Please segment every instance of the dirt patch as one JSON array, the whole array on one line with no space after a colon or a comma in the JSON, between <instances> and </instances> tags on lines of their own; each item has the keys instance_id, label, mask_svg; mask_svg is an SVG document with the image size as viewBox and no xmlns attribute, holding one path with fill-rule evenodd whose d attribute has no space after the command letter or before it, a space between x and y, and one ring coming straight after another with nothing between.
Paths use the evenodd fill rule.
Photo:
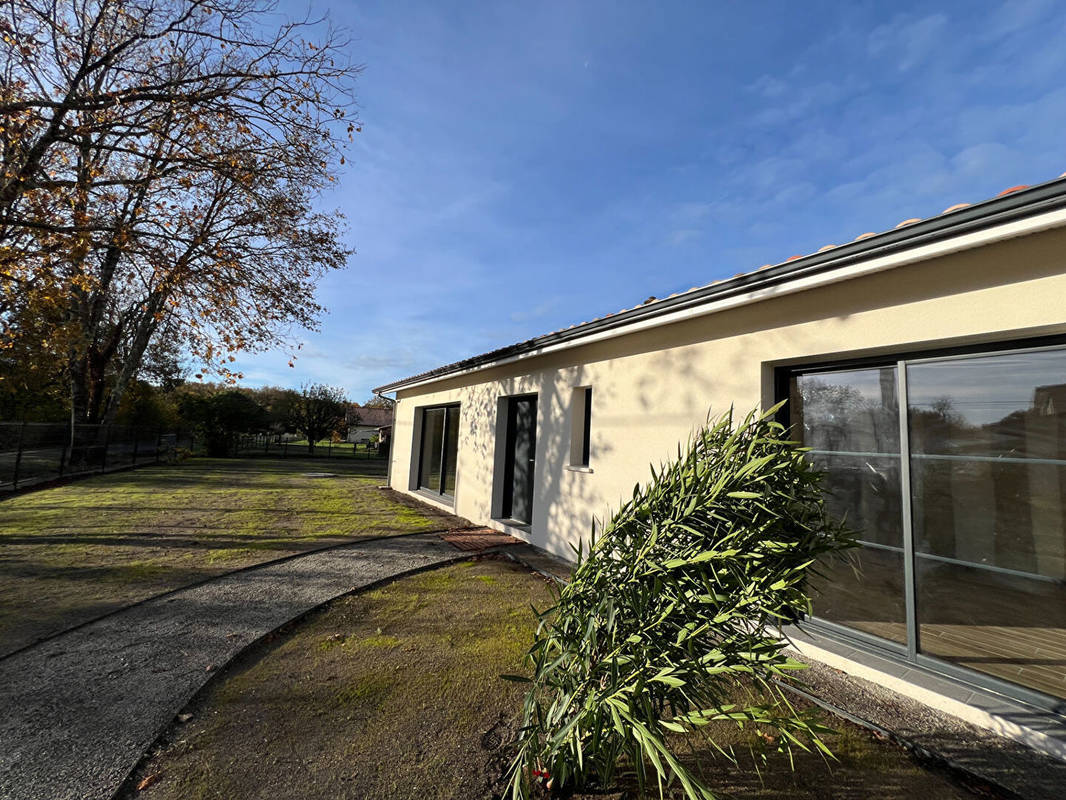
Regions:
<instances>
[{"instance_id":1,"label":"dirt patch","mask_svg":"<svg viewBox=\"0 0 1066 800\"><path fill-rule=\"evenodd\" d=\"M819 753L793 749L791 756L779 752L766 739L772 732L753 728L739 730L733 725L718 724L709 727L708 733L721 746L733 753L735 763L724 757L708 744L688 742L689 750L682 760L694 768L721 798L757 798L763 800L912 800L919 797L940 800L963 800L980 796L987 800L995 796L984 792L974 794L948 772L923 766L901 747L843 719L824 714L822 722L836 731L823 738L836 758L830 760ZM622 793L616 796L625 800L634 797L633 782L623 781ZM682 792L667 790L663 796L669 800L683 797ZM793 704L799 709L811 708L809 703L797 698ZM678 750L684 752L687 745L677 742Z\"/></svg>"},{"instance_id":2,"label":"dirt patch","mask_svg":"<svg viewBox=\"0 0 1066 800\"><path fill-rule=\"evenodd\" d=\"M528 605L546 606L551 596L544 581L508 561L481 559L400 580L377 591L336 601L326 610L245 655L184 712L193 716L171 728L157 752L141 765L122 796L129 798L261 798L296 797L428 799L488 797L508 762L507 744L514 738L513 714L521 706L522 686L501 680L498 674L518 671L535 629ZM146 790L137 793L136 786L152 776L158 776Z\"/></svg>"},{"instance_id":3,"label":"dirt patch","mask_svg":"<svg viewBox=\"0 0 1066 800\"><path fill-rule=\"evenodd\" d=\"M522 672L522 657L535 630L529 603L543 607L551 597L544 580L506 561L488 559L453 566L402 580L365 595L346 598L245 654L181 715L153 753L142 763L119 797L154 800L297 797L430 799L493 798L502 788L499 781L508 764L524 687L498 679L500 673ZM720 744L735 748L737 764L717 756L711 748L695 748L688 756L723 797L825 800L863 798L959 800L974 796L943 774L925 770L902 749L842 720L829 720L838 731L827 739L839 760L831 763L814 754L797 754L793 772L785 757L766 752L760 732L723 726L715 732ZM595 800L633 797L631 787L623 786Z\"/></svg>"},{"instance_id":4,"label":"dirt patch","mask_svg":"<svg viewBox=\"0 0 1066 800\"><path fill-rule=\"evenodd\" d=\"M339 476L325 481L301 475L319 464L298 460L241 459L223 460L196 459L185 463L100 476L56 488L29 493L0 502L0 655L128 604L228 571L328 545L371 537L453 528L464 521L412 501L400 502L396 493L380 490L381 477L360 475L361 465L335 460L328 466Z\"/></svg>"}]
</instances>

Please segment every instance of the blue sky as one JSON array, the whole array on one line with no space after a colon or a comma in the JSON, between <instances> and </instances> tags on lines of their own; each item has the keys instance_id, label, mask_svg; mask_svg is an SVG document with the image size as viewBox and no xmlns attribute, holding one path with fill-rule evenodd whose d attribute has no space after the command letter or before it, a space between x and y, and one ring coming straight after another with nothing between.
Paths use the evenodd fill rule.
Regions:
<instances>
[{"instance_id":1,"label":"blue sky","mask_svg":"<svg viewBox=\"0 0 1066 800\"><path fill-rule=\"evenodd\" d=\"M319 333L306 335L294 370L281 350L239 359L249 385L319 381L343 386L355 400L367 399L373 386L687 288L896 225L905 218L930 216L957 202L978 202L1011 185L1043 182L1066 172L1066 3L1049 0L944 3L870 2L649 3L625 2L345 2L331 6L314 0L311 11L325 13L353 34L353 59L366 65L357 87L363 126L338 187L324 202L344 209L355 254L348 269L323 280L318 297L330 310Z\"/></svg>"}]
</instances>

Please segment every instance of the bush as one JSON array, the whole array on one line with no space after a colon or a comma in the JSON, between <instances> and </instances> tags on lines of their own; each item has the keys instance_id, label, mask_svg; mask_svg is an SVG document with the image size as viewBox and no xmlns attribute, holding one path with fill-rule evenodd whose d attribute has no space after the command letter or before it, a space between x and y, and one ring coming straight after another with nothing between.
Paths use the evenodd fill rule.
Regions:
<instances>
[{"instance_id":1,"label":"bush","mask_svg":"<svg viewBox=\"0 0 1066 800\"><path fill-rule=\"evenodd\" d=\"M825 514L820 476L772 419L777 407L764 414L751 413L734 430L732 412L710 423L693 437L686 452L639 487L592 542L586 558L580 549L573 579L561 592L554 607L541 613L537 638L528 656L533 670L516 757L508 777L511 798L528 798L536 785L545 783L554 794L612 785L621 765L633 771L639 786L678 784L688 798L712 798L714 793L679 760L674 747L689 736L706 736L710 721L765 726L779 749L816 747L828 753L818 734L826 730L789 704L777 682L792 683L801 664L788 658L774 628L809 612L807 580L819 557L854 545L851 534Z\"/></svg>"},{"instance_id":2,"label":"bush","mask_svg":"<svg viewBox=\"0 0 1066 800\"><path fill-rule=\"evenodd\" d=\"M266 412L257 402L239 390L232 389L206 395L188 394L183 396L179 402L180 411L183 418L195 426L196 431L204 438L207 455L213 457L229 457L235 455L240 435L263 430L266 425Z\"/></svg>"}]
</instances>

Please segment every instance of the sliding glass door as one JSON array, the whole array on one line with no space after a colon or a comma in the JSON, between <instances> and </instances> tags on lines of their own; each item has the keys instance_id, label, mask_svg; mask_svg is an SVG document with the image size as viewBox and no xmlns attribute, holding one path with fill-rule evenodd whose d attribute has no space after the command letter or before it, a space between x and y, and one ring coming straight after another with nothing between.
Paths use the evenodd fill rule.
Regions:
<instances>
[{"instance_id":1,"label":"sliding glass door","mask_svg":"<svg viewBox=\"0 0 1066 800\"><path fill-rule=\"evenodd\" d=\"M829 563L815 600L817 617L879 639L915 660L961 667L1056 698L1066 698L1066 347L933 358L917 358L859 368L792 371L788 385L793 433L811 448L811 458L825 470L829 505L860 532L861 545L854 564Z\"/></svg>"},{"instance_id":2,"label":"sliding glass door","mask_svg":"<svg viewBox=\"0 0 1066 800\"><path fill-rule=\"evenodd\" d=\"M458 437L459 405L422 408L421 442L419 452L418 488L448 497L454 496L455 486Z\"/></svg>"},{"instance_id":3,"label":"sliding glass door","mask_svg":"<svg viewBox=\"0 0 1066 800\"><path fill-rule=\"evenodd\" d=\"M814 587L818 593L818 614L824 619L905 645L906 628L901 487L900 420L895 366L795 375L790 392L792 418L815 464L825 472L829 510L860 532L861 547L851 555L851 563L833 559L823 563Z\"/></svg>"},{"instance_id":4,"label":"sliding glass door","mask_svg":"<svg viewBox=\"0 0 1066 800\"><path fill-rule=\"evenodd\" d=\"M1059 697L1066 697L1066 589L1064 563L1066 536L1066 350L1043 351L915 363L907 367L919 651Z\"/></svg>"}]
</instances>

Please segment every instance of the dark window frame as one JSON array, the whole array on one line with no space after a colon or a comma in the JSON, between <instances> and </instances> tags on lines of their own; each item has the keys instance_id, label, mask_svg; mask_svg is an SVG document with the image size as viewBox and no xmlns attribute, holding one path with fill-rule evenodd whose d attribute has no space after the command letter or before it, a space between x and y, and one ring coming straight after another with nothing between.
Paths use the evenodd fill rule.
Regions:
<instances>
[{"instance_id":1,"label":"dark window frame","mask_svg":"<svg viewBox=\"0 0 1066 800\"><path fill-rule=\"evenodd\" d=\"M1066 717L1066 701L1031 688L948 662L920 651L918 635L910 635L906 646L813 615L803 622L806 626L839 640L909 664L926 671L983 689L993 691L1043 710ZM796 375L844 371L849 369L883 367L898 367L904 362L911 363L949 358L1014 353L1024 351L1066 347L1066 334L994 340L953 346L898 350L869 356L807 359L774 366L772 374L775 404L788 399L791 379ZM777 412L776 418L787 430L791 429L790 408L786 402ZM913 562L913 530L909 519L904 530L907 556ZM908 602L908 626L917 625L913 597ZM917 587L912 577L908 577L905 587L907 593L912 594ZM905 455L901 441L901 463L910 457L909 447ZM906 419L906 407L901 404L901 419ZM901 384L905 388L905 378Z\"/></svg>"},{"instance_id":2,"label":"dark window frame","mask_svg":"<svg viewBox=\"0 0 1066 800\"><path fill-rule=\"evenodd\" d=\"M448 410L454 408L461 408L461 404L457 402L422 407L418 409L420 416L418 452L418 465L415 480L415 487L416 491L436 497L454 500L454 491L450 494L444 491L449 462L447 445L449 432L449 417ZM425 456L426 415L429 411L444 410L444 416L441 437L441 460L439 485L436 490L422 484ZM458 437L456 437L456 449L455 460L457 466L458 444Z\"/></svg>"},{"instance_id":3,"label":"dark window frame","mask_svg":"<svg viewBox=\"0 0 1066 800\"><path fill-rule=\"evenodd\" d=\"M580 431L581 439L580 455L578 461L571 463L571 466L587 468L591 466L590 460L591 442L591 420L593 391L591 386L577 387L583 394L583 405Z\"/></svg>"},{"instance_id":4,"label":"dark window frame","mask_svg":"<svg viewBox=\"0 0 1066 800\"><path fill-rule=\"evenodd\" d=\"M494 518L502 521L515 523L515 527L529 529L532 525L532 502L529 510L530 518L527 522L513 518L514 506L514 477L515 463L513 457L518 432L515 420L512 415L516 413L516 401L533 401L533 418L534 444L533 449L535 466L536 438L539 432L540 397L538 392L505 396L505 406L506 424L504 460L502 474L503 481L500 516ZM535 467L530 479L531 484L535 486L536 472Z\"/></svg>"}]
</instances>

